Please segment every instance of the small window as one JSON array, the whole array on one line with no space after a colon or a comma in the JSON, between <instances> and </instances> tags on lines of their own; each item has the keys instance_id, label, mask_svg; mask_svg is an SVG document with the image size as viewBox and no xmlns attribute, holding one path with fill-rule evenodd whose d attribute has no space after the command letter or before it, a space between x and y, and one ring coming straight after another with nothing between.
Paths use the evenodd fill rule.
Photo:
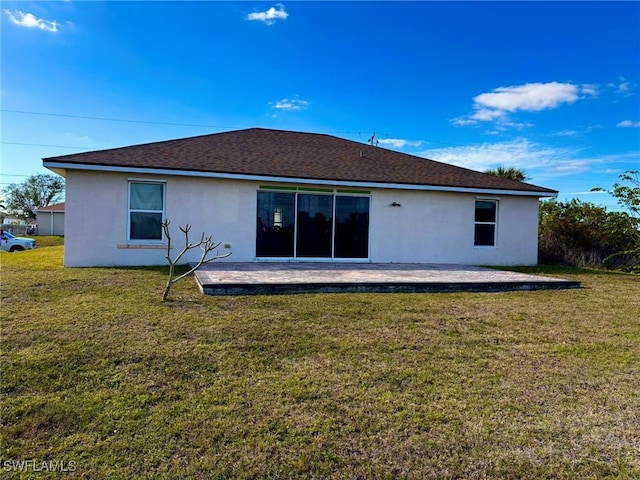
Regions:
<instances>
[{"instance_id":1,"label":"small window","mask_svg":"<svg viewBox=\"0 0 640 480\"><path fill-rule=\"evenodd\" d=\"M130 182L129 197L129 240L148 241L162 241L162 224L164 217L164 183L138 182Z\"/></svg>"},{"instance_id":2,"label":"small window","mask_svg":"<svg viewBox=\"0 0 640 480\"><path fill-rule=\"evenodd\" d=\"M474 246L495 246L496 242L497 208L497 201L493 200L476 200L475 205L475 223Z\"/></svg>"}]
</instances>

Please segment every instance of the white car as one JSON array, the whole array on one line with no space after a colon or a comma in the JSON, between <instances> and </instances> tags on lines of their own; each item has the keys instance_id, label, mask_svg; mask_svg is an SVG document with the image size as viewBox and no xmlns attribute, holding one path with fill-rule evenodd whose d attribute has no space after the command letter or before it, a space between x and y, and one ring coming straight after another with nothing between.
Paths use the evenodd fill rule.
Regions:
<instances>
[{"instance_id":1,"label":"white car","mask_svg":"<svg viewBox=\"0 0 640 480\"><path fill-rule=\"evenodd\" d=\"M21 237L16 237L12 234L8 232L2 232L0 249L11 252L27 250L36 248L36 241L33 239Z\"/></svg>"}]
</instances>

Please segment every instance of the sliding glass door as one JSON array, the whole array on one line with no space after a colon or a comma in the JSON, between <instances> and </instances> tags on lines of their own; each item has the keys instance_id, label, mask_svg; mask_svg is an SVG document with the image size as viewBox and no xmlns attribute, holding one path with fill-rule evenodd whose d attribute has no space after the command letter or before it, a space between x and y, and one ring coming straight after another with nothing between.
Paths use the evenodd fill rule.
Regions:
<instances>
[{"instance_id":1,"label":"sliding glass door","mask_svg":"<svg viewBox=\"0 0 640 480\"><path fill-rule=\"evenodd\" d=\"M333 195L298 194L297 203L297 216L296 257L302 257L331 258L332 254Z\"/></svg>"},{"instance_id":2,"label":"sliding glass door","mask_svg":"<svg viewBox=\"0 0 640 480\"><path fill-rule=\"evenodd\" d=\"M368 258L369 226L369 197L341 196L335 196L335 215L336 219L335 223L334 256L337 258Z\"/></svg>"},{"instance_id":3,"label":"sliding glass door","mask_svg":"<svg viewBox=\"0 0 640 480\"><path fill-rule=\"evenodd\" d=\"M294 251L295 211L295 193L275 193L259 192L257 202L257 224L256 257L293 257Z\"/></svg>"},{"instance_id":4,"label":"sliding glass door","mask_svg":"<svg viewBox=\"0 0 640 480\"><path fill-rule=\"evenodd\" d=\"M369 226L369 196L304 193L287 193L259 191L257 199L257 224L256 257L323 258L368 258Z\"/></svg>"}]
</instances>

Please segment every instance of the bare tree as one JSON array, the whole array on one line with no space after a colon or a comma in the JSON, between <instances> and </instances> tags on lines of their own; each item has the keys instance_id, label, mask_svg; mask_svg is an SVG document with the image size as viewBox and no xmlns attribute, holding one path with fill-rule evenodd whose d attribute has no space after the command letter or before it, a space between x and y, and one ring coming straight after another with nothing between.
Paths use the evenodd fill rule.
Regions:
<instances>
[{"instance_id":1,"label":"bare tree","mask_svg":"<svg viewBox=\"0 0 640 480\"><path fill-rule=\"evenodd\" d=\"M204 264L230 256L231 252L220 255L216 252L215 256L207 258L209 254L220 246L222 242L215 243L212 239L212 236L205 237L203 232L199 242L195 243L189 243L189 232L192 227L188 224L179 228L185 235L185 246L179 254L172 260L170 255L171 251L171 238L169 230L169 219L161 224L165 235L167 239L167 253L166 258L169 264L169 275L163 296L163 301L166 301L173 284L193 273ZM202 251L201 257L197 264L184 273L174 278L175 267L187 251L200 247Z\"/></svg>"}]
</instances>

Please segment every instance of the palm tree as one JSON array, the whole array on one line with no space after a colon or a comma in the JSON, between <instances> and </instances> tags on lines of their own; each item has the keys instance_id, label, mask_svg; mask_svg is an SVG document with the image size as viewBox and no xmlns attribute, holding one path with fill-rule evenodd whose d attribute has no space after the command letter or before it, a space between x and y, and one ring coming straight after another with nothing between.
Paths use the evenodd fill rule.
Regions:
<instances>
[{"instance_id":1,"label":"palm tree","mask_svg":"<svg viewBox=\"0 0 640 480\"><path fill-rule=\"evenodd\" d=\"M494 169L487 169L484 173L496 176L510 179L522 182L529 179L525 171L516 167L510 167L500 166Z\"/></svg>"}]
</instances>

